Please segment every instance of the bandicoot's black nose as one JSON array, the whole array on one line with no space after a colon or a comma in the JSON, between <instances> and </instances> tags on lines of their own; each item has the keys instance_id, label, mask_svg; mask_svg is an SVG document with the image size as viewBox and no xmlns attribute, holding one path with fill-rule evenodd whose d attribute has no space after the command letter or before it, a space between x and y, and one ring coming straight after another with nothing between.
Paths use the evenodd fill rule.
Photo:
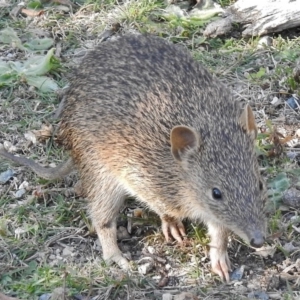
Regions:
<instances>
[{"instance_id":1,"label":"bandicoot's black nose","mask_svg":"<svg viewBox=\"0 0 300 300\"><path fill-rule=\"evenodd\" d=\"M255 232L253 237L250 242L250 244L252 247L259 248L263 246L265 239L265 237L259 232Z\"/></svg>"}]
</instances>

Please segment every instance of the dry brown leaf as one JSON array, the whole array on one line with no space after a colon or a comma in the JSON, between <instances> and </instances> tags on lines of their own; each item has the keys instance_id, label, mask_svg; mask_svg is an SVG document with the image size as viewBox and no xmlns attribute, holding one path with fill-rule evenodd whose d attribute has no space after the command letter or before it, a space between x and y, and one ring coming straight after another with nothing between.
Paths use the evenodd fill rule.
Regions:
<instances>
[{"instance_id":1,"label":"dry brown leaf","mask_svg":"<svg viewBox=\"0 0 300 300\"><path fill-rule=\"evenodd\" d=\"M257 255L264 257L269 257L267 256L273 257L276 251L276 247L274 246L264 246L264 247L257 249L255 253L254 251L254 254Z\"/></svg>"},{"instance_id":2,"label":"dry brown leaf","mask_svg":"<svg viewBox=\"0 0 300 300\"><path fill-rule=\"evenodd\" d=\"M159 280L158 287L164 287L168 285L169 279L168 275L167 274L163 274L165 275L162 275L161 279Z\"/></svg>"},{"instance_id":3,"label":"dry brown leaf","mask_svg":"<svg viewBox=\"0 0 300 300\"><path fill-rule=\"evenodd\" d=\"M21 13L25 16L34 17L40 16L45 13L43 12L45 11L41 10L37 11L39 10L25 9L24 7L21 11Z\"/></svg>"},{"instance_id":4,"label":"dry brown leaf","mask_svg":"<svg viewBox=\"0 0 300 300\"><path fill-rule=\"evenodd\" d=\"M295 138L296 137L290 136L286 136L285 138L281 139L280 140L280 144L282 145L287 143Z\"/></svg>"},{"instance_id":5,"label":"dry brown leaf","mask_svg":"<svg viewBox=\"0 0 300 300\"><path fill-rule=\"evenodd\" d=\"M133 213L134 217L138 218L142 218L143 216L143 212L144 214L143 209L139 208L135 208L137 209L134 209Z\"/></svg>"},{"instance_id":6,"label":"dry brown leaf","mask_svg":"<svg viewBox=\"0 0 300 300\"><path fill-rule=\"evenodd\" d=\"M41 198L42 197L44 193L41 187L42 186L37 186L35 190L33 190L32 195L37 198Z\"/></svg>"},{"instance_id":7,"label":"dry brown leaf","mask_svg":"<svg viewBox=\"0 0 300 300\"><path fill-rule=\"evenodd\" d=\"M74 186L74 191L77 196L83 196L82 184L80 180L78 180Z\"/></svg>"},{"instance_id":8,"label":"dry brown leaf","mask_svg":"<svg viewBox=\"0 0 300 300\"><path fill-rule=\"evenodd\" d=\"M49 125L43 124L40 130L34 130L32 131L35 136L39 141L43 141L49 139L51 137L52 137L53 130L53 126L51 124Z\"/></svg>"}]
</instances>

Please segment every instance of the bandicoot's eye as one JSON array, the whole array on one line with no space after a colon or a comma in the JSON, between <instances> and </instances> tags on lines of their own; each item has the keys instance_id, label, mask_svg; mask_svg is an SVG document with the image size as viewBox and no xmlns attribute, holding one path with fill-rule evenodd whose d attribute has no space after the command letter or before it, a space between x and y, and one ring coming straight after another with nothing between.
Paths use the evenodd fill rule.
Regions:
<instances>
[{"instance_id":1,"label":"bandicoot's eye","mask_svg":"<svg viewBox=\"0 0 300 300\"><path fill-rule=\"evenodd\" d=\"M212 191L212 195L215 200L220 200L222 199L222 195L221 191L217 188L213 188Z\"/></svg>"},{"instance_id":2,"label":"bandicoot's eye","mask_svg":"<svg viewBox=\"0 0 300 300\"><path fill-rule=\"evenodd\" d=\"M259 181L259 188L261 192L263 189L263 185L262 181Z\"/></svg>"}]
</instances>

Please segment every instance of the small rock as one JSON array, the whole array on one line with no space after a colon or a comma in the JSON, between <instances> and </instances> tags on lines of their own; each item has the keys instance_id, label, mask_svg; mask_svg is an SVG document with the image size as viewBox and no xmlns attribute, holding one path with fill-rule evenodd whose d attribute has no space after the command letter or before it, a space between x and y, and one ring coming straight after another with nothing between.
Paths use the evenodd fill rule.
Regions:
<instances>
[{"instance_id":1,"label":"small rock","mask_svg":"<svg viewBox=\"0 0 300 300\"><path fill-rule=\"evenodd\" d=\"M271 47L273 43L273 39L269 36L265 36L261 38L260 39L258 42L257 49L265 49Z\"/></svg>"},{"instance_id":2,"label":"small rock","mask_svg":"<svg viewBox=\"0 0 300 300\"><path fill-rule=\"evenodd\" d=\"M19 189L26 189L27 190L29 186L29 183L27 181L23 181L19 187Z\"/></svg>"},{"instance_id":3,"label":"small rock","mask_svg":"<svg viewBox=\"0 0 300 300\"><path fill-rule=\"evenodd\" d=\"M17 149L14 145L13 146L11 142L5 141L4 141L3 145L5 149L9 152L16 152L17 150Z\"/></svg>"},{"instance_id":4,"label":"small rock","mask_svg":"<svg viewBox=\"0 0 300 300\"><path fill-rule=\"evenodd\" d=\"M269 290L278 290L280 287L281 282L280 284L281 279L280 276L270 276L268 280L268 284Z\"/></svg>"},{"instance_id":5,"label":"small rock","mask_svg":"<svg viewBox=\"0 0 300 300\"><path fill-rule=\"evenodd\" d=\"M299 104L296 98L295 97L291 97L285 102L289 105L288 106L295 110L299 108Z\"/></svg>"},{"instance_id":6,"label":"small rock","mask_svg":"<svg viewBox=\"0 0 300 300\"><path fill-rule=\"evenodd\" d=\"M233 280L237 280L237 281L242 279L244 273L245 267L246 266L242 265L241 266L233 271L230 275L230 279Z\"/></svg>"},{"instance_id":7,"label":"small rock","mask_svg":"<svg viewBox=\"0 0 300 300\"><path fill-rule=\"evenodd\" d=\"M286 243L283 247L284 250L288 253L290 253L294 251L299 249L299 248L294 246L292 242L288 242L290 243Z\"/></svg>"},{"instance_id":8,"label":"small rock","mask_svg":"<svg viewBox=\"0 0 300 300\"><path fill-rule=\"evenodd\" d=\"M294 225L299 224L300 222L300 216L296 215L294 216L292 216L290 220Z\"/></svg>"},{"instance_id":9,"label":"small rock","mask_svg":"<svg viewBox=\"0 0 300 300\"><path fill-rule=\"evenodd\" d=\"M36 137L32 131L30 131L24 134L25 139L29 141L33 144L36 144L37 142L37 141Z\"/></svg>"},{"instance_id":10,"label":"small rock","mask_svg":"<svg viewBox=\"0 0 300 300\"><path fill-rule=\"evenodd\" d=\"M130 239L130 236L126 228L122 226L120 226L117 231L117 239L119 240Z\"/></svg>"},{"instance_id":11,"label":"small rock","mask_svg":"<svg viewBox=\"0 0 300 300\"><path fill-rule=\"evenodd\" d=\"M291 188L287 190L283 193L282 201L283 203L284 204L291 207L296 208L300 208L300 192L298 189L294 188Z\"/></svg>"},{"instance_id":12,"label":"small rock","mask_svg":"<svg viewBox=\"0 0 300 300\"><path fill-rule=\"evenodd\" d=\"M51 294L49 293L47 293L42 295L37 299L40 300L50 300L51 296Z\"/></svg>"},{"instance_id":13,"label":"small rock","mask_svg":"<svg viewBox=\"0 0 300 300\"><path fill-rule=\"evenodd\" d=\"M70 247L65 247L63 250L62 255L63 257L70 256L74 253L73 252L74 249Z\"/></svg>"},{"instance_id":14,"label":"small rock","mask_svg":"<svg viewBox=\"0 0 300 300\"><path fill-rule=\"evenodd\" d=\"M281 98L280 100L279 98L275 96L275 98L274 96L271 102L271 104L275 107L276 107L282 104Z\"/></svg>"},{"instance_id":15,"label":"small rock","mask_svg":"<svg viewBox=\"0 0 300 300\"><path fill-rule=\"evenodd\" d=\"M287 156L290 160L294 160L298 157L298 153L297 152L289 151L287 152L286 153Z\"/></svg>"},{"instance_id":16,"label":"small rock","mask_svg":"<svg viewBox=\"0 0 300 300\"><path fill-rule=\"evenodd\" d=\"M277 299L275 300L279 299L282 299L282 294L281 294L278 292L272 292L274 293L269 293L269 298L272 299Z\"/></svg>"},{"instance_id":17,"label":"small rock","mask_svg":"<svg viewBox=\"0 0 300 300\"><path fill-rule=\"evenodd\" d=\"M198 300L199 298L195 295L189 292L182 292L181 294L177 295L174 296L174 300Z\"/></svg>"},{"instance_id":18,"label":"small rock","mask_svg":"<svg viewBox=\"0 0 300 300\"><path fill-rule=\"evenodd\" d=\"M162 296L162 300L172 300L173 299L173 295L169 293L164 294Z\"/></svg>"},{"instance_id":19,"label":"small rock","mask_svg":"<svg viewBox=\"0 0 300 300\"><path fill-rule=\"evenodd\" d=\"M68 13L70 10L70 8L66 6L62 5L56 5L55 8L56 10L64 13Z\"/></svg>"},{"instance_id":20,"label":"small rock","mask_svg":"<svg viewBox=\"0 0 300 300\"><path fill-rule=\"evenodd\" d=\"M69 289L64 288L60 287L55 289L54 289L51 295L51 298L48 300L52 299L50 300L60 300L62 299L67 300L71 300L72 298L68 296L69 292Z\"/></svg>"},{"instance_id":21,"label":"small rock","mask_svg":"<svg viewBox=\"0 0 300 300\"><path fill-rule=\"evenodd\" d=\"M155 254L156 252L154 247L152 246L148 246L147 249L150 254Z\"/></svg>"},{"instance_id":22,"label":"small rock","mask_svg":"<svg viewBox=\"0 0 300 300\"><path fill-rule=\"evenodd\" d=\"M168 6L165 10L165 11L164 15L167 16L176 16L177 18L181 18L185 16L185 12L179 7L175 5L172 5Z\"/></svg>"},{"instance_id":23,"label":"small rock","mask_svg":"<svg viewBox=\"0 0 300 300\"><path fill-rule=\"evenodd\" d=\"M21 237L21 235L23 235L29 231L20 227L17 228L16 228L14 232L15 236L16 239L20 239Z\"/></svg>"},{"instance_id":24,"label":"small rock","mask_svg":"<svg viewBox=\"0 0 300 300\"><path fill-rule=\"evenodd\" d=\"M14 171L9 169L10 170L5 171L1 173L0 174L0 183L3 184L7 183L13 176L14 175Z\"/></svg>"},{"instance_id":25,"label":"small rock","mask_svg":"<svg viewBox=\"0 0 300 300\"><path fill-rule=\"evenodd\" d=\"M20 189L16 192L14 194L15 198L19 198L18 199L22 197L26 192L27 191L23 188Z\"/></svg>"},{"instance_id":26,"label":"small rock","mask_svg":"<svg viewBox=\"0 0 300 300\"><path fill-rule=\"evenodd\" d=\"M240 282L236 282L234 285L235 290L238 294L242 295L245 294L249 291L247 287L243 285L243 283L241 280Z\"/></svg>"},{"instance_id":27,"label":"small rock","mask_svg":"<svg viewBox=\"0 0 300 300\"><path fill-rule=\"evenodd\" d=\"M266 292L260 291L252 291L254 292L250 292L247 296L249 299L253 299L268 300L269 298L268 294L264 293Z\"/></svg>"},{"instance_id":28,"label":"small rock","mask_svg":"<svg viewBox=\"0 0 300 300\"><path fill-rule=\"evenodd\" d=\"M143 275L145 275L151 271L154 265L154 261L153 258L149 257L145 257L140 260L139 260L138 264L139 264L138 268L138 272Z\"/></svg>"}]
</instances>

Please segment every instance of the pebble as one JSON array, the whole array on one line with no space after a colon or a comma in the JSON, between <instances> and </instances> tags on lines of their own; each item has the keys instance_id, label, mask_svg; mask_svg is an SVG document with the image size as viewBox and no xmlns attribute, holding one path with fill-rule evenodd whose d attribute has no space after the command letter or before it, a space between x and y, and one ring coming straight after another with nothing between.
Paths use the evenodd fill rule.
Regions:
<instances>
[{"instance_id":1,"label":"pebble","mask_svg":"<svg viewBox=\"0 0 300 300\"><path fill-rule=\"evenodd\" d=\"M1 173L0 174L0 183L3 184L7 183L13 176L14 175L14 171L9 169L10 170L5 171Z\"/></svg>"}]
</instances>

